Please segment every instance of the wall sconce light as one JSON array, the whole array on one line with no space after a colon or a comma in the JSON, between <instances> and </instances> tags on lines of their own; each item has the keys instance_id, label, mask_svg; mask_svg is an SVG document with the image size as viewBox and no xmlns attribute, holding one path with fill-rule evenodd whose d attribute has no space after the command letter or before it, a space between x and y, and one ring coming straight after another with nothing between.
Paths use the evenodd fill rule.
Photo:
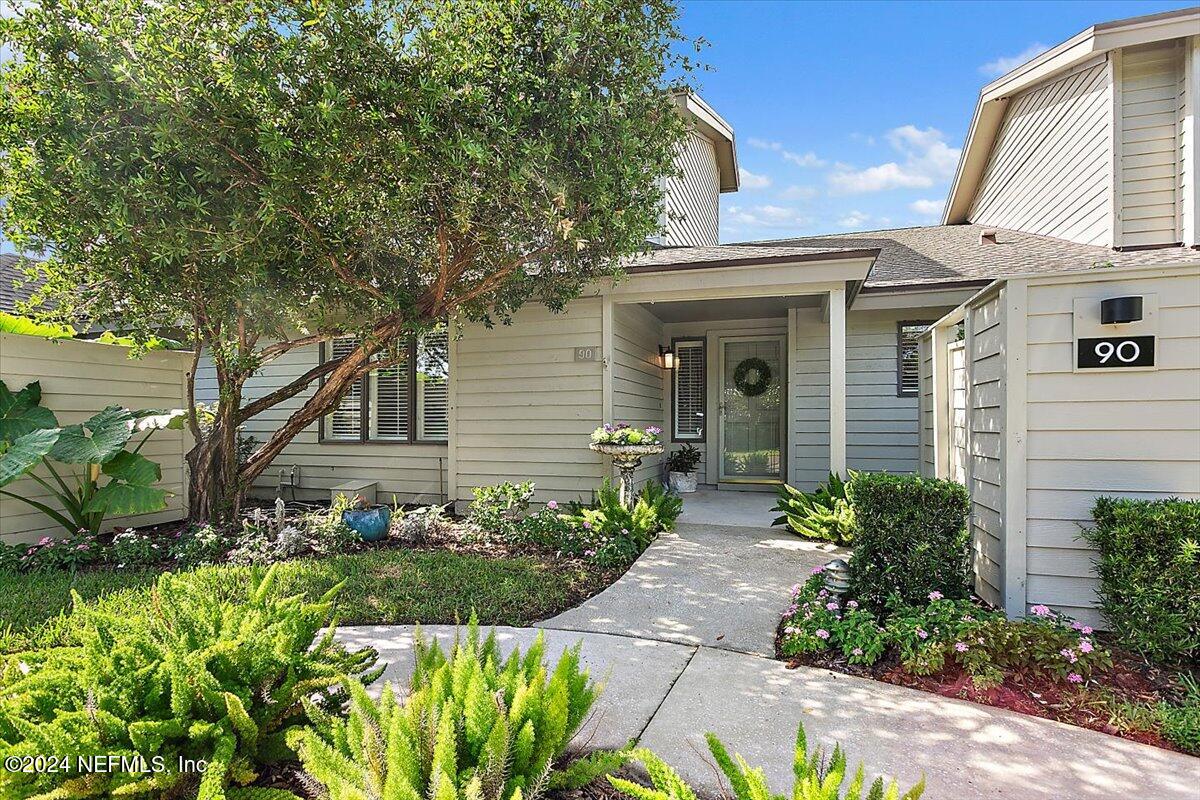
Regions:
<instances>
[{"instance_id":1,"label":"wall sconce light","mask_svg":"<svg viewBox=\"0 0 1200 800\"><path fill-rule=\"evenodd\" d=\"M1143 319L1143 298L1139 296L1126 296L1101 300L1101 323L1105 325L1114 324L1122 324L1140 321Z\"/></svg>"},{"instance_id":2,"label":"wall sconce light","mask_svg":"<svg viewBox=\"0 0 1200 800\"><path fill-rule=\"evenodd\" d=\"M672 348L668 346L665 347L660 344L659 349L661 368L668 370L673 370L676 365L676 357Z\"/></svg>"}]
</instances>

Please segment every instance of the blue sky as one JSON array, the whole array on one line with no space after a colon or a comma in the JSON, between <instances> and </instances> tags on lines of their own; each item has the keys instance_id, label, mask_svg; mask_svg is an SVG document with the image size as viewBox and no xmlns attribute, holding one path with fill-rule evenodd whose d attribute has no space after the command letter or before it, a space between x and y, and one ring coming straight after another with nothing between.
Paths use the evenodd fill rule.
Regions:
<instances>
[{"instance_id":1,"label":"blue sky","mask_svg":"<svg viewBox=\"0 0 1200 800\"><path fill-rule=\"evenodd\" d=\"M1187 2L866 2L862 3L683 1L681 25L686 34L710 42L701 57L713 69L698 76L701 95L736 129L742 190L722 196L721 241L726 242L937 223L980 87L1040 51L1096 23L1195 5Z\"/></svg>"}]
</instances>

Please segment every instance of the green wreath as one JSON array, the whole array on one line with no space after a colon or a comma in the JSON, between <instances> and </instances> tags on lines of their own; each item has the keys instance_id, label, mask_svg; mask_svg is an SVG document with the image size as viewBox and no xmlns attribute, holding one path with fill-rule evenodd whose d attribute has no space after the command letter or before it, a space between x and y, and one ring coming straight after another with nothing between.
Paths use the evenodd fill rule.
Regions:
<instances>
[{"instance_id":1,"label":"green wreath","mask_svg":"<svg viewBox=\"0 0 1200 800\"><path fill-rule=\"evenodd\" d=\"M772 381L772 373L768 364L762 358L752 357L739 362L734 373L734 382L736 387L743 396L752 397L760 395L766 391Z\"/></svg>"}]
</instances>

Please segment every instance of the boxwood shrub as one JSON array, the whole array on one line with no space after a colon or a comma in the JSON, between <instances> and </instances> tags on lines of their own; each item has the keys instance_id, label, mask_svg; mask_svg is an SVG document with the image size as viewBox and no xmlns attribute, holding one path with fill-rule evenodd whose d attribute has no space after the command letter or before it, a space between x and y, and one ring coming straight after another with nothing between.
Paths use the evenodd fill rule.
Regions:
<instances>
[{"instance_id":1,"label":"boxwood shrub","mask_svg":"<svg viewBox=\"0 0 1200 800\"><path fill-rule=\"evenodd\" d=\"M1097 570L1100 581L1098 597L1108 625L1126 647L1158 661L1193 660L1200 658L1200 501L1175 499L1152 500L1100 497L1093 506L1094 527L1084 531L1083 537L1099 551Z\"/></svg>"},{"instance_id":2,"label":"boxwood shrub","mask_svg":"<svg viewBox=\"0 0 1200 800\"><path fill-rule=\"evenodd\" d=\"M860 473L850 485L850 496L855 514L854 552L850 560L851 596L875 609L882 609L892 596L908 606L927 603L930 592L937 591L952 599L968 597L971 591L970 536L966 523L969 510L969 497L966 488L956 482L882 473Z\"/></svg>"}]
</instances>

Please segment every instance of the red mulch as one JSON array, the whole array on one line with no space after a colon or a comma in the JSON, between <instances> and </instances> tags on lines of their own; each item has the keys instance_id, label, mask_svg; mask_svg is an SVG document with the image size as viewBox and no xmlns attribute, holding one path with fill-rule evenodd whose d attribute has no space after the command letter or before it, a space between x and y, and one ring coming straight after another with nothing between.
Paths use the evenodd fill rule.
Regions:
<instances>
[{"instance_id":1,"label":"red mulch","mask_svg":"<svg viewBox=\"0 0 1200 800\"><path fill-rule=\"evenodd\" d=\"M1113 724L1105 691L1117 699L1135 703L1156 703L1162 700L1175 700L1179 691L1175 672L1151 665L1106 643L1113 655L1114 664L1111 670L1094 676L1090 682L1094 686L1075 686L1044 676L1009 673L1001 686L985 690L977 689L957 664L931 676L917 676L905 672L894 655L889 654L872 666L852 665L838 652L807 653L797 657L784 657L777 652L777 656L791 668L804 665L821 668L1005 709L1019 713L1050 719L1179 752L1186 752L1154 731Z\"/></svg>"}]
</instances>

